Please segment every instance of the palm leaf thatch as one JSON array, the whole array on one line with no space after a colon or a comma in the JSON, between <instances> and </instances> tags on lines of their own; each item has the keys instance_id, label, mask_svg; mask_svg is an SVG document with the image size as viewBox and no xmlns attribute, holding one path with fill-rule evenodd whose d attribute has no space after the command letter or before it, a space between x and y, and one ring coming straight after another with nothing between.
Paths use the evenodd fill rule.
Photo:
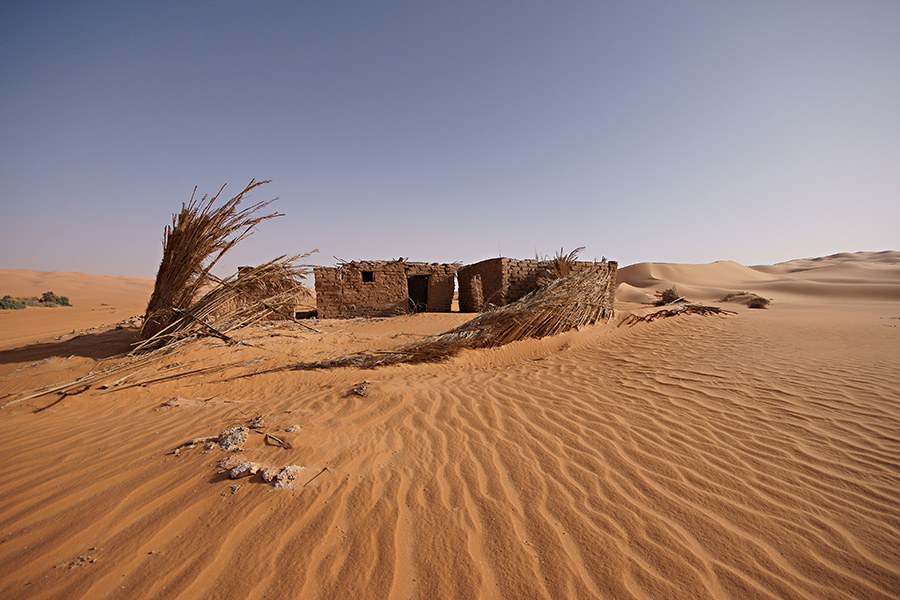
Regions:
<instances>
[{"instance_id":1,"label":"palm leaf thatch","mask_svg":"<svg viewBox=\"0 0 900 600\"><path fill-rule=\"evenodd\" d=\"M293 302L303 289L300 283L307 273L306 268L293 265L292 261L308 256L281 257L227 280L221 280L210 272L224 254L249 235L261 221L284 215L277 213L258 215L273 200L258 202L242 210L238 206L247 194L270 181L251 181L240 193L219 207L214 207L225 186L212 198L195 199L196 187L188 204L183 205L180 213L173 215L172 225L166 227L163 240L163 257L156 277L154 289L146 310L138 350L157 349L178 340L205 332L227 338L227 332L268 317L291 306L290 318L293 318Z\"/></svg>"},{"instance_id":2,"label":"palm leaf thatch","mask_svg":"<svg viewBox=\"0 0 900 600\"><path fill-rule=\"evenodd\" d=\"M578 254L585 249L579 246L568 254L564 254L564 250L562 247L555 257L549 260L549 266L551 271L556 278L562 278L571 274L577 261Z\"/></svg>"},{"instance_id":3,"label":"palm leaf thatch","mask_svg":"<svg viewBox=\"0 0 900 600\"><path fill-rule=\"evenodd\" d=\"M136 345L135 351L169 347L176 343L203 335L212 335L227 341L233 341L228 334L236 330L274 318L279 319L293 320L296 307L309 293L302 285L302 281L308 273L308 268L293 263L311 254L288 257L283 256L264 264L242 272L226 280L211 277L214 287L187 308L171 307L173 317L167 326Z\"/></svg>"},{"instance_id":4,"label":"palm leaf thatch","mask_svg":"<svg viewBox=\"0 0 900 600\"><path fill-rule=\"evenodd\" d=\"M238 210L238 205L244 196L269 181L252 181L236 196L217 209L212 208L225 186L212 198L205 196L199 200L195 199L196 187L188 204L183 204L181 212L174 215L172 225L166 227L163 240L163 257L156 277L154 289L147 307L141 337L147 339L169 326L178 316L172 309L187 309L203 287L210 283L209 272L225 253L252 233L253 228L262 221L282 215L276 213L260 216L254 214L273 201L259 202L243 210Z\"/></svg>"},{"instance_id":5,"label":"palm leaf thatch","mask_svg":"<svg viewBox=\"0 0 900 600\"><path fill-rule=\"evenodd\" d=\"M372 368L379 366L406 363L438 362L450 358L465 349L491 348L530 338L541 338L561 333L578 327L595 324L602 319L608 320L612 315L612 299L614 280L606 269L592 268L556 280L513 303L482 313L475 318L449 331L422 339L412 343L381 351L357 353L324 361L293 363L258 372L254 374L287 370L308 370L341 367Z\"/></svg>"}]
</instances>

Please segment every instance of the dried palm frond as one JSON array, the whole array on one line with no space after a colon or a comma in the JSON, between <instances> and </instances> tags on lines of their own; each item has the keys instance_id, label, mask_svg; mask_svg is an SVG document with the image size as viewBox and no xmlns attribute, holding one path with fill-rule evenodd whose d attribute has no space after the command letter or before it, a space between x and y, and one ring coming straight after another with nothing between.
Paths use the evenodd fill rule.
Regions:
<instances>
[{"instance_id":1,"label":"dried palm frond","mask_svg":"<svg viewBox=\"0 0 900 600\"><path fill-rule=\"evenodd\" d=\"M549 266L551 271L556 278L562 278L571 274L579 253L584 250L584 247L578 247L566 256L562 247L555 257L549 260Z\"/></svg>"},{"instance_id":2,"label":"dried palm frond","mask_svg":"<svg viewBox=\"0 0 900 600\"><path fill-rule=\"evenodd\" d=\"M145 339L135 347L135 351L160 348L201 335L213 335L227 341L232 341L229 332L273 318L293 320L296 307L309 293L302 285L302 281L309 272L307 267L294 264L297 260L307 257L310 253L288 257L283 256L257 267L245 270L225 281L209 275L215 286L187 308L173 307L157 311L169 323L153 335Z\"/></svg>"},{"instance_id":3,"label":"dried palm frond","mask_svg":"<svg viewBox=\"0 0 900 600\"><path fill-rule=\"evenodd\" d=\"M633 314L628 315L618 326L627 325L632 326L640 322L645 322L649 323L657 319L689 314L697 314L705 316L718 314L729 315L738 314L734 312L714 306L707 306L695 304L688 304L669 309L663 309L646 315L640 316Z\"/></svg>"},{"instance_id":4,"label":"dried palm frond","mask_svg":"<svg viewBox=\"0 0 900 600\"><path fill-rule=\"evenodd\" d=\"M657 300L652 303L656 306L663 306L679 302L686 302L687 300L678 292L677 287L674 285L664 290L655 292Z\"/></svg>"},{"instance_id":5,"label":"dried palm frond","mask_svg":"<svg viewBox=\"0 0 900 600\"><path fill-rule=\"evenodd\" d=\"M294 363L250 374L290 370L308 370L339 367L371 368L378 366L405 363L435 362L447 359L465 349L490 348L504 345L516 341L553 335L610 318L613 311L615 278L613 268L597 268L584 270L564 278L556 280L515 302L483 313L471 320L451 330L412 343L381 351L361 352L325 361Z\"/></svg>"},{"instance_id":6,"label":"dried palm frond","mask_svg":"<svg viewBox=\"0 0 900 600\"><path fill-rule=\"evenodd\" d=\"M269 181L252 181L236 196L218 208L213 208L225 186L211 199L206 196L199 200L195 199L196 187L188 204L183 205L180 213L173 215L172 225L166 227L163 240L163 256L156 278L154 289L147 307L141 334L142 340L147 340L170 327L179 317L177 310L188 310L202 288L211 283L210 271L225 253L252 233L254 227L264 220L283 215L276 213L259 216L254 215L273 201L259 202L243 210L238 209L239 204L246 194Z\"/></svg>"}]
</instances>

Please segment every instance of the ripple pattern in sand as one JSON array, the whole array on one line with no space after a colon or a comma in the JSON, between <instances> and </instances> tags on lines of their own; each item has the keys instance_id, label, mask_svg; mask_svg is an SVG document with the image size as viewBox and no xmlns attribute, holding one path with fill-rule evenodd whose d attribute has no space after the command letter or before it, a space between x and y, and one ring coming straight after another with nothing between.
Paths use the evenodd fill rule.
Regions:
<instances>
[{"instance_id":1,"label":"ripple pattern in sand","mask_svg":"<svg viewBox=\"0 0 900 600\"><path fill-rule=\"evenodd\" d=\"M334 472L297 491L276 493L259 484L228 494L228 480L211 476L212 458L197 454L178 459L146 454L152 438L136 432L118 433L119 451L83 471L55 478L50 467L34 472L28 490L5 486L0 497L0 557L9 569L0 588L3 597L360 598L900 598L900 401L896 395L897 358L860 351L847 356L744 321L696 318L653 323L526 364L394 368L365 374L372 379L366 399L342 394L354 373L297 375L235 385L231 394L255 393L269 415L299 409L305 417L300 458L311 466L329 464ZM51 455L86 442L94 430L45 414L43 423L51 441L44 450ZM194 424L163 414L154 417L173 439L184 439L237 414L228 407L210 408ZM104 550L90 577L52 568L90 544ZM3 451L9 459L27 455L28 444L18 441ZM0 478L17 477L15 465L4 460ZM130 421L125 414L112 422L126 432ZM71 486L72 495L58 496L58 486ZM125 479L116 476L116 465L127 467ZM44 580L25 581L37 570ZM73 509L82 519L65 518Z\"/></svg>"}]
</instances>

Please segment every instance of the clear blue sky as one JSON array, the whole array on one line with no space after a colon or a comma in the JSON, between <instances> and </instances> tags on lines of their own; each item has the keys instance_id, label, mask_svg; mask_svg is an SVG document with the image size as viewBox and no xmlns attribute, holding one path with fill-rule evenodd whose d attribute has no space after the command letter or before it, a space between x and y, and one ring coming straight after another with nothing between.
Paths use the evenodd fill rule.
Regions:
<instances>
[{"instance_id":1,"label":"clear blue sky","mask_svg":"<svg viewBox=\"0 0 900 600\"><path fill-rule=\"evenodd\" d=\"M583 259L606 256L624 265L642 261L707 262L722 259L758 264L843 251L900 249L900 4L897 0L538 2L348 2L323 0L283 2L5 2L0 10L0 175L3 186L0 267L153 276L159 263L163 228L193 191L237 193L251 178L272 179L253 199L280 198L273 207L287 216L262 225L226 262L229 269L319 247L315 262L406 257L412 260L472 262L500 254L522 258L586 245Z\"/></svg>"}]
</instances>

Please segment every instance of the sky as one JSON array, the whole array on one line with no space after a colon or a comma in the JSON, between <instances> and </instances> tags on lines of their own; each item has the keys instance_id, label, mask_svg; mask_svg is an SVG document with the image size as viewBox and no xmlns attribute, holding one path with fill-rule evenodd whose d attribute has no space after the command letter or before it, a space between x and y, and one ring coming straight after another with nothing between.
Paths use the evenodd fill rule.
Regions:
<instances>
[{"instance_id":1,"label":"sky","mask_svg":"<svg viewBox=\"0 0 900 600\"><path fill-rule=\"evenodd\" d=\"M163 229L193 193L233 197L252 179L272 181L255 191L250 201L277 199L269 208L286 215L266 222L222 260L221 272L319 248L309 262L327 266L341 260L392 259L469 263L498 256L532 258L584 246L581 259L608 258L623 266L643 261L693 263L732 260L751 265L850 251L900 250L900 3L895 0L709 0L510 2L343 1L47 2L3 2L0 18L0 267L153 276L161 258Z\"/></svg>"}]
</instances>

